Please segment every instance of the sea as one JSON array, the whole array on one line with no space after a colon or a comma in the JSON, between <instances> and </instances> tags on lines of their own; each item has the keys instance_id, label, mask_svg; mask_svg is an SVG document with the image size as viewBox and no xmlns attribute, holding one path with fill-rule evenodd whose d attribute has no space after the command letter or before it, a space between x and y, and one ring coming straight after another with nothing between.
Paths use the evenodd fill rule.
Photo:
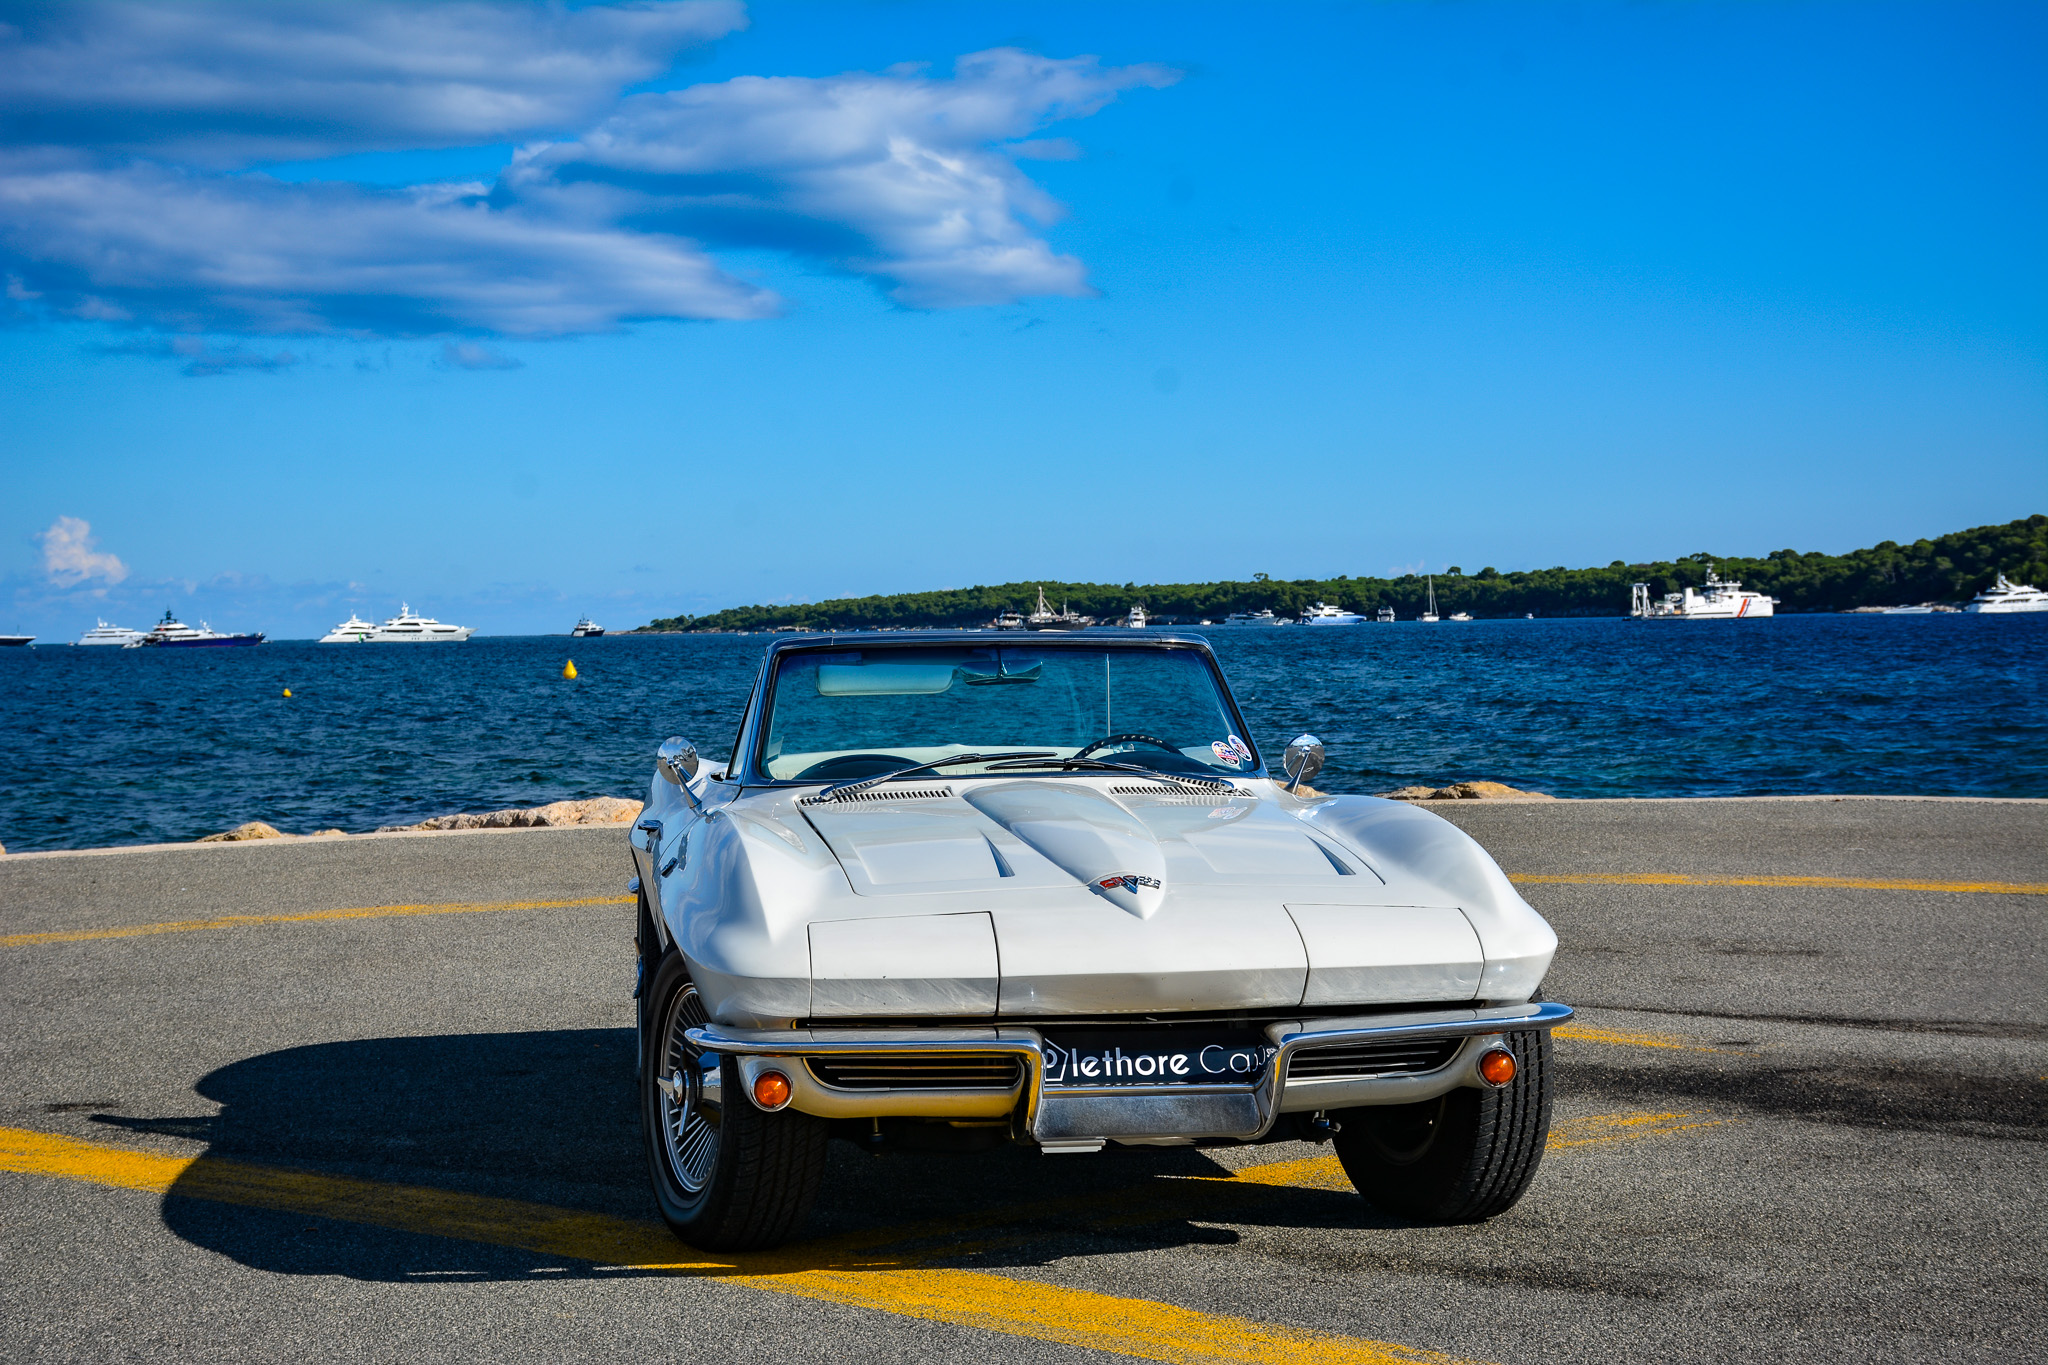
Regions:
<instances>
[{"instance_id":1,"label":"sea","mask_svg":"<svg viewBox=\"0 0 2048 1365\"><path fill-rule=\"evenodd\" d=\"M1181 628L1210 640L1268 761L1297 733L1318 735L1329 752L1319 789L1363 793L1481 779L1568 798L1864 794L2048 797L2048 613L2033 615L1786 615L1758 621L1496 620L1319 628ZM0 650L0 843L9 853L189 840L258 819L295 834L335 828L357 833L434 816L604 795L644 796L657 743L680 734L722 759L759 666L769 635L479 637L462 644L383 648L278 641L251 648L164 650L46 646Z\"/></svg>"}]
</instances>

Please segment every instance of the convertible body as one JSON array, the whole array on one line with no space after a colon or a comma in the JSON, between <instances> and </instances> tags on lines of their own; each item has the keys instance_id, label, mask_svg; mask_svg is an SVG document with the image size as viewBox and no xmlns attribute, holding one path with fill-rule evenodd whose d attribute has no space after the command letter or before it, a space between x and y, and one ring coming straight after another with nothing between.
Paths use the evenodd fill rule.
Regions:
<instances>
[{"instance_id":1,"label":"convertible body","mask_svg":"<svg viewBox=\"0 0 2048 1365\"><path fill-rule=\"evenodd\" d=\"M631 840L644 904L643 991L658 962L678 957L698 1000L669 1092L714 1110L760 1096L768 1072L787 1083L764 1093L850 1137L878 1143L911 1127L957 1140L979 1135L1074 1152L1121 1144L1258 1141L1336 1131L1324 1116L1365 1106L1412 1106L1489 1082L1479 1063L1509 1035L1538 1036L1571 1012L1538 996L1557 938L1477 843L1444 819L1399 802L1294 789L1259 756L1203 640L1171 635L1005 639L925 634L788 638L771 646L730 761L704 764L671 741ZM1093 731L1112 731L1129 705L1188 728L1186 736L1106 735L1112 753L1066 740L991 747L983 731L934 745L924 729L884 756L873 738L793 752L809 715L863 714L885 705L901 727L961 726L998 703L1034 706L1034 737L1068 709L1094 705ZM1212 677L1217 701L1193 721L1180 697ZM643 1048L664 1045L643 1001ZM1077 694L1100 672L1105 701Z\"/></svg>"}]
</instances>

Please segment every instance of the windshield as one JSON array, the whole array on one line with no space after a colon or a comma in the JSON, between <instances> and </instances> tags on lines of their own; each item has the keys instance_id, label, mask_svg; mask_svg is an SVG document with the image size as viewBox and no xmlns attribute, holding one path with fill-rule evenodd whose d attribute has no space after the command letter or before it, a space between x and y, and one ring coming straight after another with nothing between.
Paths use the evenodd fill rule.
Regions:
<instances>
[{"instance_id":1,"label":"windshield","mask_svg":"<svg viewBox=\"0 0 2048 1365\"><path fill-rule=\"evenodd\" d=\"M858 648L791 652L778 659L756 764L763 774L777 780L832 781L856 779L955 754L986 753L994 760L1022 751L1140 765L1160 772L1211 775L1252 773L1258 764L1207 656L1195 649L988 646ZM969 763L950 771L973 773Z\"/></svg>"}]
</instances>

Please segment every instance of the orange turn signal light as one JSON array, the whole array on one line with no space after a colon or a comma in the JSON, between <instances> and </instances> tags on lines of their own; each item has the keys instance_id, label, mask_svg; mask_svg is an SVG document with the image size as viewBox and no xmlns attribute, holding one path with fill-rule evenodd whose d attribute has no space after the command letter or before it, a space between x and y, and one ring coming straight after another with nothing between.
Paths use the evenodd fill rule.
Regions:
<instances>
[{"instance_id":1,"label":"orange turn signal light","mask_svg":"<svg viewBox=\"0 0 2048 1365\"><path fill-rule=\"evenodd\" d=\"M791 1084L787 1076L778 1071L764 1070L754 1080L752 1089L753 1099L759 1108L770 1111L778 1110L787 1105L792 1097Z\"/></svg>"},{"instance_id":2,"label":"orange turn signal light","mask_svg":"<svg viewBox=\"0 0 2048 1365\"><path fill-rule=\"evenodd\" d=\"M1495 1048L1486 1052L1478 1061L1478 1071L1483 1080L1494 1087L1505 1086L1513 1080L1517 1071L1517 1064L1513 1055L1505 1049Z\"/></svg>"}]
</instances>

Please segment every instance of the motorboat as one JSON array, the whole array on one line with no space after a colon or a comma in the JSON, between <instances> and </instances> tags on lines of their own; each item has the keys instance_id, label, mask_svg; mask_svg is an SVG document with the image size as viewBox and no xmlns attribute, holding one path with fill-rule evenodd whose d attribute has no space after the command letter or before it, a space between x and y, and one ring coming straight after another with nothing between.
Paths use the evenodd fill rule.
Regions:
<instances>
[{"instance_id":1,"label":"motorboat","mask_svg":"<svg viewBox=\"0 0 2048 1365\"><path fill-rule=\"evenodd\" d=\"M1631 616L1638 619L1752 619L1773 616L1776 599L1764 594L1743 590L1739 581L1721 579L1709 564L1703 591L1697 591L1688 585L1681 593L1666 594L1661 601L1652 602L1647 583L1632 584Z\"/></svg>"},{"instance_id":2,"label":"motorboat","mask_svg":"<svg viewBox=\"0 0 2048 1365\"><path fill-rule=\"evenodd\" d=\"M1317 602L1312 606L1304 609L1301 616L1302 624L1313 626L1346 626L1366 623L1366 618L1361 614L1322 602Z\"/></svg>"},{"instance_id":3,"label":"motorboat","mask_svg":"<svg viewBox=\"0 0 2048 1365\"><path fill-rule=\"evenodd\" d=\"M594 622L586 615L580 617L571 633L572 638L595 638L604 636L606 632L604 627Z\"/></svg>"},{"instance_id":4,"label":"motorboat","mask_svg":"<svg viewBox=\"0 0 2048 1365\"><path fill-rule=\"evenodd\" d=\"M264 643L267 638L263 633L227 633L213 632L205 621L196 629L176 620L169 609L153 628L126 647L228 647L251 646Z\"/></svg>"},{"instance_id":5,"label":"motorboat","mask_svg":"<svg viewBox=\"0 0 2048 1365\"><path fill-rule=\"evenodd\" d=\"M1383 606L1378 608L1374 618L1376 623L1385 624L1396 623L1397 619L1395 611L1391 606Z\"/></svg>"},{"instance_id":6,"label":"motorboat","mask_svg":"<svg viewBox=\"0 0 2048 1365\"><path fill-rule=\"evenodd\" d=\"M1025 628L1025 619L1021 612L1005 608L990 623L990 627L997 630L1021 630Z\"/></svg>"},{"instance_id":7,"label":"motorboat","mask_svg":"<svg viewBox=\"0 0 2048 1365\"><path fill-rule=\"evenodd\" d=\"M369 637L367 643L425 643L466 641L474 632L474 628L456 626L412 613L408 604L402 604L400 614L383 622Z\"/></svg>"},{"instance_id":8,"label":"motorboat","mask_svg":"<svg viewBox=\"0 0 2048 1365\"><path fill-rule=\"evenodd\" d=\"M2001 572L1997 576L1994 584L1981 592L1962 609L1967 612L1991 614L2048 611L2048 593L2028 584L2014 584Z\"/></svg>"},{"instance_id":9,"label":"motorboat","mask_svg":"<svg viewBox=\"0 0 2048 1365\"><path fill-rule=\"evenodd\" d=\"M0 634L0 647L25 647L36 637L32 635L8 634Z\"/></svg>"},{"instance_id":10,"label":"motorboat","mask_svg":"<svg viewBox=\"0 0 2048 1365\"><path fill-rule=\"evenodd\" d=\"M334 627L317 642L322 644L341 643L367 643L378 628L374 623L362 620L352 611L350 618Z\"/></svg>"},{"instance_id":11,"label":"motorboat","mask_svg":"<svg viewBox=\"0 0 2048 1365\"><path fill-rule=\"evenodd\" d=\"M1278 626L1281 622L1270 609L1263 609L1257 612L1238 612L1229 614L1223 623L1227 626Z\"/></svg>"},{"instance_id":12,"label":"motorboat","mask_svg":"<svg viewBox=\"0 0 2048 1365\"><path fill-rule=\"evenodd\" d=\"M101 618L94 627L83 634L75 643L81 646L100 646L123 647L133 643L139 643L145 632L108 623Z\"/></svg>"},{"instance_id":13,"label":"motorboat","mask_svg":"<svg viewBox=\"0 0 2048 1365\"><path fill-rule=\"evenodd\" d=\"M1433 590L1433 576L1428 576L1427 581L1427 602L1426 609L1417 618L1420 622L1435 623L1439 621L1437 606Z\"/></svg>"},{"instance_id":14,"label":"motorboat","mask_svg":"<svg viewBox=\"0 0 2048 1365\"><path fill-rule=\"evenodd\" d=\"M1124 621L1120 623L1125 628L1139 630L1147 628L1149 619L1143 603L1133 603Z\"/></svg>"},{"instance_id":15,"label":"motorboat","mask_svg":"<svg viewBox=\"0 0 2048 1365\"><path fill-rule=\"evenodd\" d=\"M1473 616L1469 612L1460 611L1450 615L1447 619L1452 622L1470 622L1474 620Z\"/></svg>"}]
</instances>

